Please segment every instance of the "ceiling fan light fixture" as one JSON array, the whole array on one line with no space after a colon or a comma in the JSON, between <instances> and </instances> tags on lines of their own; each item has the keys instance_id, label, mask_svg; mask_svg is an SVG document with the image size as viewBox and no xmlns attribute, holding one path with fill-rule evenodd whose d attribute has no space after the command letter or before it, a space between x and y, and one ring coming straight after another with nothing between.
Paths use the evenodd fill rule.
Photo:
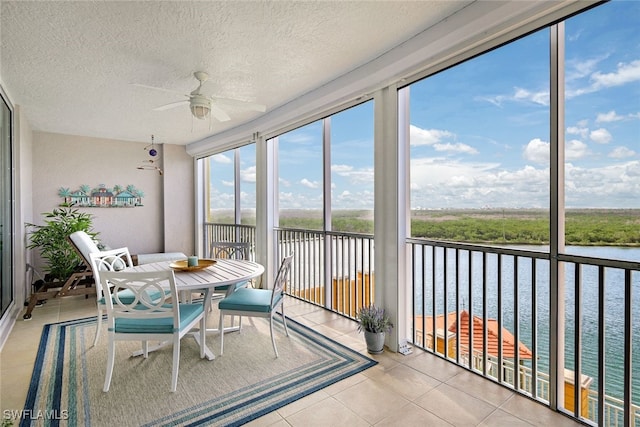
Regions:
<instances>
[{"instance_id":1,"label":"ceiling fan light fixture","mask_svg":"<svg viewBox=\"0 0 640 427\"><path fill-rule=\"evenodd\" d=\"M202 120L206 119L210 113L210 102L206 98L192 97L190 104L190 108L193 115L195 118Z\"/></svg>"}]
</instances>

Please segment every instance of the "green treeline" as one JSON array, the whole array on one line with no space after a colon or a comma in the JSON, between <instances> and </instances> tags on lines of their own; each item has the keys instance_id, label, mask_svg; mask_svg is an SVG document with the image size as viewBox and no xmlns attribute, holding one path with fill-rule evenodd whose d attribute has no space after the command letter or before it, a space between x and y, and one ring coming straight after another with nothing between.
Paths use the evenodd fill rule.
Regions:
<instances>
[{"instance_id":1,"label":"green treeline","mask_svg":"<svg viewBox=\"0 0 640 427\"><path fill-rule=\"evenodd\" d=\"M549 243L549 216L546 211L533 209L489 210L470 210L413 211L411 221L411 237L471 243L500 244L530 244L543 245ZM572 209L565 212L565 241L567 245L626 246L640 246L640 209ZM371 211L346 210L333 212L332 223L332 231L373 234L373 223ZM300 210L288 212L280 217L280 227L307 230L323 230L322 221L318 213Z\"/></svg>"},{"instance_id":2,"label":"green treeline","mask_svg":"<svg viewBox=\"0 0 640 427\"><path fill-rule=\"evenodd\" d=\"M522 210L505 212L496 211L492 212L475 211L471 212L458 211L429 215L415 215L411 222L412 236L440 240L474 243L523 244L549 244L549 218L545 211ZM569 245L626 246L640 246L640 210L586 210L568 210L565 215L565 243Z\"/></svg>"}]
</instances>

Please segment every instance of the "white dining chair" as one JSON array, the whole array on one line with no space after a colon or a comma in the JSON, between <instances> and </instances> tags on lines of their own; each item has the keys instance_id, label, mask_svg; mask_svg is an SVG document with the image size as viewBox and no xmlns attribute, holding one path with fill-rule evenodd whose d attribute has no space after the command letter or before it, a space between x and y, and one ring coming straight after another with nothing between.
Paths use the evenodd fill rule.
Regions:
<instances>
[{"instance_id":1,"label":"white dining chair","mask_svg":"<svg viewBox=\"0 0 640 427\"><path fill-rule=\"evenodd\" d=\"M273 348L277 358L278 354L274 334L274 315L279 307L280 309L286 336L289 336L286 323L286 319L284 311L284 289L291 267L293 253L284 258L279 269L272 290L242 287L219 301L218 305L220 312L220 319L219 324L221 349L220 354L223 355L224 345L224 316L228 315L235 316L241 316L269 318L270 324L270 331Z\"/></svg>"},{"instance_id":2,"label":"white dining chair","mask_svg":"<svg viewBox=\"0 0 640 427\"><path fill-rule=\"evenodd\" d=\"M97 326L93 346L96 346L100 336L103 317L103 313L106 313L105 293L102 288L100 280L100 273L104 271L119 271L133 266L132 259L127 247L110 250L94 252L89 253L89 258L96 289L97 317ZM131 299L133 296L130 291L123 291L119 298L123 299L127 297Z\"/></svg>"},{"instance_id":3,"label":"white dining chair","mask_svg":"<svg viewBox=\"0 0 640 427\"><path fill-rule=\"evenodd\" d=\"M251 242L237 242L215 241L210 244L209 257L215 259L226 259L249 260L251 251ZM234 286L234 289L248 286L248 282L242 282L234 285L230 285L216 288L213 294L220 293L226 296L229 286Z\"/></svg>"},{"instance_id":4,"label":"white dining chair","mask_svg":"<svg viewBox=\"0 0 640 427\"><path fill-rule=\"evenodd\" d=\"M250 260L251 242L239 242L213 241L210 245L209 257L215 259L227 259ZM213 292L214 301L228 295L238 289L250 286L248 281L228 285L217 287ZM235 322L233 316L231 322L232 328ZM240 318L238 328L242 327L241 319Z\"/></svg>"},{"instance_id":5,"label":"white dining chair","mask_svg":"<svg viewBox=\"0 0 640 427\"><path fill-rule=\"evenodd\" d=\"M100 273L100 280L106 296L105 300L107 309L108 333L109 339L107 365L103 392L109 391L115 360L115 341L143 341L143 357L148 358L148 341L167 341L173 344L173 353L171 391L175 393L177 386L180 352L180 340L196 326L199 327L200 358L205 358L206 342L206 311L201 303L189 304L179 303L174 272L170 270L146 272L106 271ZM134 298L119 298L124 292L130 292ZM171 291L168 295L163 292L167 285ZM151 293L159 295L157 299L150 298Z\"/></svg>"}]
</instances>

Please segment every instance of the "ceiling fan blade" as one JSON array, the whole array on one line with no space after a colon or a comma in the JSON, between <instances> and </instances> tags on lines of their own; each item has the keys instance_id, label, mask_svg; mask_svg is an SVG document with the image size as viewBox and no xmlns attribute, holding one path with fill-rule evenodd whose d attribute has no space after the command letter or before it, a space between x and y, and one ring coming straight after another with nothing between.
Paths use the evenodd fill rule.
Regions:
<instances>
[{"instance_id":1,"label":"ceiling fan blade","mask_svg":"<svg viewBox=\"0 0 640 427\"><path fill-rule=\"evenodd\" d=\"M213 101L221 104L225 104L230 106L234 106L245 109L255 111L262 112L266 112L266 106L264 105L236 99L225 98L221 98L212 96Z\"/></svg>"},{"instance_id":2,"label":"ceiling fan blade","mask_svg":"<svg viewBox=\"0 0 640 427\"><path fill-rule=\"evenodd\" d=\"M175 90L167 89L159 87L151 86L142 84L134 83L129 83L133 86L149 89L162 91L170 93L177 94L184 96L189 96L181 92Z\"/></svg>"},{"instance_id":3,"label":"ceiling fan blade","mask_svg":"<svg viewBox=\"0 0 640 427\"><path fill-rule=\"evenodd\" d=\"M186 105L189 104L189 100L182 100L184 101L179 101L167 104L157 107L152 110L156 111L162 111L174 108L182 105Z\"/></svg>"},{"instance_id":4,"label":"ceiling fan blade","mask_svg":"<svg viewBox=\"0 0 640 427\"><path fill-rule=\"evenodd\" d=\"M210 114L219 121L222 122L231 120L231 118L227 115L228 114L218 107L214 105L211 105L210 110Z\"/></svg>"}]
</instances>

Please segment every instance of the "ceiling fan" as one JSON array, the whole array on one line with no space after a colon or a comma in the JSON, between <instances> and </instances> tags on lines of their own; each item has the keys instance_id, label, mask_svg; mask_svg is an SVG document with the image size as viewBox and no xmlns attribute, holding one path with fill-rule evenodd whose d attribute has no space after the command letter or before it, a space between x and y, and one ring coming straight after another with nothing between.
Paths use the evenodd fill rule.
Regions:
<instances>
[{"instance_id":1,"label":"ceiling fan","mask_svg":"<svg viewBox=\"0 0 640 427\"><path fill-rule=\"evenodd\" d=\"M203 120L208 117L212 116L219 121L223 122L231 119L227 113L219 106L223 105L236 106L249 110L262 112L266 111L266 106L250 102L234 99L224 98L211 95L207 93L207 85L205 85L209 78L208 74L203 71L195 71L194 76L199 82L199 86L194 90L188 94L168 89L140 84L132 84L136 86L178 94L189 99L170 103L154 108L153 111L162 111L178 107L184 105L189 105L192 115L198 119Z\"/></svg>"}]
</instances>

